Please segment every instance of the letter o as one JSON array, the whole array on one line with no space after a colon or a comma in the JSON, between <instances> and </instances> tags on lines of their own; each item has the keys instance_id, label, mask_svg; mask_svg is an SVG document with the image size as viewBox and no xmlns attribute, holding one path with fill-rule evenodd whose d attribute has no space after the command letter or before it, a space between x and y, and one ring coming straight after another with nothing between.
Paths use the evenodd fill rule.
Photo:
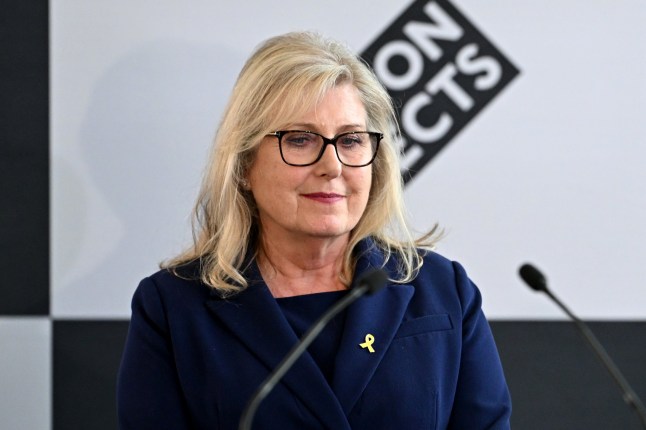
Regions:
<instances>
[{"instance_id":1,"label":"letter o","mask_svg":"<svg viewBox=\"0 0 646 430\"><path fill-rule=\"evenodd\" d=\"M410 87L419 80L423 72L423 57L415 47L406 41L392 41L382 47L377 53L374 60L374 70L385 86L393 90L404 90ZM393 74L389 67L389 62L393 57L398 55L405 58L408 64L408 69L405 74L399 75Z\"/></svg>"}]
</instances>

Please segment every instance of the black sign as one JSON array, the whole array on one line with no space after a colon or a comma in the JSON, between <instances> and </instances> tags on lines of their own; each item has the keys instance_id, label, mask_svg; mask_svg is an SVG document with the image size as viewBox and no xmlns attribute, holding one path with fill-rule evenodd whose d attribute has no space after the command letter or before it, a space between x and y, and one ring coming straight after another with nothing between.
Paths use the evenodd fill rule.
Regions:
<instances>
[{"instance_id":1,"label":"black sign","mask_svg":"<svg viewBox=\"0 0 646 430\"><path fill-rule=\"evenodd\" d=\"M362 57L373 67L378 77L388 90L394 101L399 115L403 147L402 173L406 182L413 178L479 112L519 73L518 69L475 28L452 4L445 0L417 0L406 10L362 53Z\"/></svg>"}]
</instances>

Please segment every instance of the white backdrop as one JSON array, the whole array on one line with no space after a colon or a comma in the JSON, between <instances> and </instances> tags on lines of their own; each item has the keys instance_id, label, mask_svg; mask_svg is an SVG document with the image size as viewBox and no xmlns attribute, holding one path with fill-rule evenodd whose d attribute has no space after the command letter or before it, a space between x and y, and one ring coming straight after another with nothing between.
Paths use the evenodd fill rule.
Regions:
<instances>
[{"instance_id":1,"label":"white backdrop","mask_svg":"<svg viewBox=\"0 0 646 430\"><path fill-rule=\"evenodd\" d=\"M583 317L603 319L646 319L646 223L646 144L646 62L646 4L642 0L533 2L454 0L454 4L522 71L407 187L406 196L415 226L422 232L437 222L448 231L437 251L463 263L484 294L484 306L489 318L561 318L557 309L522 285L516 274L519 264L530 260L547 272L553 290ZM409 4L384 0L303 2L293 0L221 2L198 0L188 2L129 0L94 1L51 0L52 316L59 318L129 317L129 301L139 279L155 271L158 262L180 251L190 238L189 216L210 141L237 73L254 47L267 37L293 30L316 30L344 41L361 53Z\"/></svg>"}]
</instances>

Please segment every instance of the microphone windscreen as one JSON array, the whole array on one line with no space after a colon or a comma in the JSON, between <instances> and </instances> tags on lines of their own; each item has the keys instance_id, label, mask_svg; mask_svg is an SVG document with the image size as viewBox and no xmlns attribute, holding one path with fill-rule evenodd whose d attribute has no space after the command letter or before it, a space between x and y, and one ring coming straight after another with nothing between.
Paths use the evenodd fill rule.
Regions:
<instances>
[{"instance_id":1,"label":"microphone windscreen","mask_svg":"<svg viewBox=\"0 0 646 430\"><path fill-rule=\"evenodd\" d=\"M370 271L363 274L358 280L357 285L366 285L368 288L366 294L370 295L375 293L382 289L386 284L388 280L388 275L384 270L380 269L375 269Z\"/></svg>"},{"instance_id":2,"label":"microphone windscreen","mask_svg":"<svg viewBox=\"0 0 646 430\"><path fill-rule=\"evenodd\" d=\"M547 282L545 276L535 267L529 264L523 264L519 270L519 275L528 286L537 291L547 291Z\"/></svg>"}]
</instances>

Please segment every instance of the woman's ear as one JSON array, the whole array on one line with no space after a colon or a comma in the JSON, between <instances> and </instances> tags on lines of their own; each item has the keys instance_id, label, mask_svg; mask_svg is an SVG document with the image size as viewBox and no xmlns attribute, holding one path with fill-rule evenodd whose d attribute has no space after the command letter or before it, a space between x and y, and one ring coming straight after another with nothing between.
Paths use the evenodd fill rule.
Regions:
<instances>
[{"instance_id":1,"label":"woman's ear","mask_svg":"<svg viewBox=\"0 0 646 430\"><path fill-rule=\"evenodd\" d=\"M248 191L251 189L251 186L247 178L245 177L243 177L240 181L240 186L241 186L243 190Z\"/></svg>"}]
</instances>

